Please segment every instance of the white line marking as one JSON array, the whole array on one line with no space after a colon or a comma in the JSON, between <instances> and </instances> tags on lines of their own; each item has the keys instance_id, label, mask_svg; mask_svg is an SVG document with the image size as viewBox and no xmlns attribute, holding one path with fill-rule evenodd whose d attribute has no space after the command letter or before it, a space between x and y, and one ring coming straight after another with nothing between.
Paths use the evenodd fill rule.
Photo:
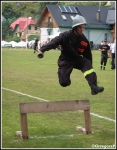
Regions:
<instances>
[{"instance_id":1,"label":"white line marking","mask_svg":"<svg viewBox=\"0 0 117 150\"><path fill-rule=\"evenodd\" d=\"M36 97L26 94L19 92L18 92L14 90L12 90L5 88L2 87L2 89L6 90L19 94L23 95L34 98L40 100L45 101L49 101L41 98Z\"/></svg>"},{"instance_id":2,"label":"white line marking","mask_svg":"<svg viewBox=\"0 0 117 150\"><path fill-rule=\"evenodd\" d=\"M40 137L34 136L30 136L30 138L36 139L34 138L38 139L43 138L69 138L70 136L70 138L75 136L82 135L81 133L79 134L74 134L66 135L62 135L52 136L54 135L48 136L38 136Z\"/></svg>"},{"instance_id":3,"label":"white line marking","mask_svg":"<svg viewBox=\"0 0 117 150\"><path fill-rule=\"evenodd\" d=\"M14 90L9 89L2 87L2 89L13 92L19 94L23 95L37 99L43 101L50 101L48 100L47 100L33 96L19 92L18 92ZM104 117L106 116L101 116L97 114L93 113L90 113L90 114L99 118L101 118L114 122L116 122L116 120L110 118Z\"/></svg>"},{"instance_id":4,"label":"white line marking","mask_svg":"<svg viewBox=\"0 0 117 150\"><path fill-rule=\"evenodd\" d=\"M90 113L91 115L101 118L111 121L116 122L116 120L102 116L99 115L94 113Z\"/></svg>"}]
</instances>

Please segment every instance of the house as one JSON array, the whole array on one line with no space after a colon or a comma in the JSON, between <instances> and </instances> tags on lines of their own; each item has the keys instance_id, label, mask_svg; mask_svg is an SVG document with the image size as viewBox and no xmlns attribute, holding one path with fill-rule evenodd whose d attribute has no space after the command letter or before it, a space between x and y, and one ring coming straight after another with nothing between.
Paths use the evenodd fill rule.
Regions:
<instances>
[{"instance_id":1,"label":"house","mask_svg":"<svg viewBox=\"0 0 117 150\"><path fill-rule=\"evenodd\" d=\"M81 15L85 17L87 21L87 25L86 27L85 34L87 37L89 41L93 41L93 43L97 43L95 44L101 43L102 40L106 39L108 41L113 41L113 40L115 37L115 29L114 31L115 25L115 8L106 7L90 6L77 6L78 10L81 14ZM109 22L110 16L112 21L113 22ZM112 31L113 29L114 33ZM111 11L111 16L110 14Z\"/></svg>"},{"instance_id":2,"label":"house","mask_svg":"<svg viewBox=\"0 0 117 150\"><path fill-rule=\"evenodd\" d=\"M22 39L20 40L27 41L27 39L28 35L35 34L39 34L39 29L38 31L36 25L35 27L36 21L31 17L27 17L29 18L19 18L10 25L11 30L15 33L13 34L15 34L19 37Z\"/></svg>"},{"instance_id":3,"label":"house","mask_svg":"<svg viewBox=\"0 0 117 150\"><path fill-rule=\"evenodd\" d=\"M81 15L86 19L87 23L86 29L85 29L84 33L90 42L92 42L95 44L99 44L104 39L111 41L115 38L115 21L116 23L115 16L115 8L113 7L108 7L102 6L104 7L96 6L89 6L79 5L75 7L73 6L68 6L52 5L48 4L44 9L41 14L39 19L37 20L36 25L36 26L40 28L41 37L41 41L49 39L47 38L50 37L54 37L51 35L56 35L67 30L72 29L72 21L74 17L76 14ZM109 21L110 16L113 21Z\"/></svg>"}]
</instances>

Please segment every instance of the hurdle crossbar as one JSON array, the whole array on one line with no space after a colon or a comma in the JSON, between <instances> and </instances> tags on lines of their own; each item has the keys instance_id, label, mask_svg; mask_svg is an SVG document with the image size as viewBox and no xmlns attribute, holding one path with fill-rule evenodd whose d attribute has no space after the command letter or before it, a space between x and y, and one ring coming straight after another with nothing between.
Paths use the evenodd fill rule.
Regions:
<instances>
[{"instance_id":1,"label":"hurdle crossbar","mask_svg":"<svg viewBox=\"0 0 117 150\"><path fill-rule=\"evenodd\" d=\"M76 127L77 130L81 131L86 134L91 134L91 129L90 112L90 105L89 100L71 100L67 101L61 101L45 102L35 102L25 103L21 103L19 104L20 110L21 127L21 131L17 131L16 134L20 136L24 139L28 139L28 128L27 117L27 113L35 113L52 112L69 111L70 111L84 110L85 129L81 127Z\"/></svg>"}]
</instances>

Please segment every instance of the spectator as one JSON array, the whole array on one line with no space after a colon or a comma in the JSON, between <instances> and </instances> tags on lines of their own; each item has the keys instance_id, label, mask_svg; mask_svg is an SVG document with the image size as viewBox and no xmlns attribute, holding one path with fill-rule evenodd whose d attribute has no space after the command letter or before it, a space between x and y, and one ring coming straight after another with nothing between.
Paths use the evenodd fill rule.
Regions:
<instances>
[{"instance_id":1,"label":"spectator","mask_svg":"<svg viewBox=\"0 0 117 150\"><path fill-rule=\"evenodd\" d=\"M104 40L102 45L99 46L99 51L101 51L101 58L100 65L100 69L101 71L103 67L103 70L105 70L107 62L108 56L108 51L110 50L110 46L108 45L106 40Z\"/></svg>"},{"instance_id":2,"label":"spectator","mask_svg":"<svg viewBox=\"0 0 117 150\"><path fill-rule=\"evenodd\" d=\"M111 44L110 48L112 60L111 65L111 69L115 69L115 57L116 45L116 39L113 40L115 41Z\"/></svg>"},{"instance_id":3,"label":"spectator","mask_svg":"<svg viewBox=\"0 0 117 150\"><path fill-rule=\"evenodd\" d=\"M36 38L35 40L34 47L34 54L37 50L37 53L39 48L40 50L40 38Z\"/></svg>"}]
</instances>

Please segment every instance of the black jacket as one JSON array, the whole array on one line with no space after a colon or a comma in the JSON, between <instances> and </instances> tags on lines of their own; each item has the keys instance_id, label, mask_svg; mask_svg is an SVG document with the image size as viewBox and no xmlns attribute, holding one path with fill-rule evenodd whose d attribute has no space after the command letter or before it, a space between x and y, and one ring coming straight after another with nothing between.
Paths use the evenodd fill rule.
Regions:
<instances>
[{"instance_id":1,"label":"black jacket","mask_svg":"<svg viewBox=\"0 0 117 150\"><path fill-rule=\"evenodd\" d=\"M108 45L103 45L103 44L99 46L99 49L104 49L106 51L101 51L101 55L102 54L108 55L108 50L110 50L110 46Z\"/></svg>"},{"instance_id":2,"label":"black jacket","mask_svg":"<svg viewBox=\"0 0 117 150\"><path fill-rule=\"evenodd\" d=\"M81 55L91 61L92 64L92 55L90 46L89 42L85 36L84 34L78 36L74 34L73 30L68 30L70 31L66 31L62 33L61 32L59 36L57 36L48 43L40 48L40 49L44 54L44 52L52 49L56 49L60 44L62 48L61 50L61 54L59 58L61 61L64 57L64 59L71 61L70 60L72 61L79 58L77 57L80 55Z\"/></svg>"}]
</instances>

